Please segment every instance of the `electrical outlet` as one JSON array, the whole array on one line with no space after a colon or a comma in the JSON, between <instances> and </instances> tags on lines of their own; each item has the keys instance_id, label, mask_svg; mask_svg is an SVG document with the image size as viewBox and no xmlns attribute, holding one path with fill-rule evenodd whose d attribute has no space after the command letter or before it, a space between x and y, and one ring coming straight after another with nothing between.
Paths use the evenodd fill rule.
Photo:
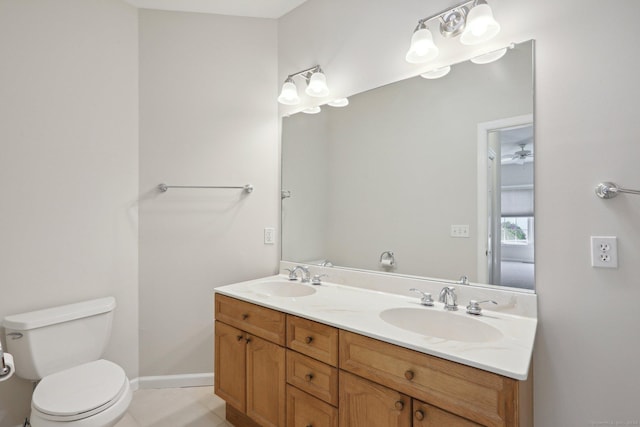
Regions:
<instances>
[{"instance_id":1,"label":"electrical outlet","mask_svg":"<svg viewBox=\"0 0 640 427\"><path fill-rule=\"evenodd\" d=\"M614 236L591 236L591 261L592 267L601 268L618 268L617 245L617 238Z\"/></svg>"},{"instance_id":2,"label":"electrical outlet","mask_svg":"<svg viewBox=\"0 0 640 427\"><path fill-rule=\"evenodd\" d=\"M468 238L470 237L469 232L469 225L451 225L451 230L450 235L451 237L460 238Z\"/></svg>"},{"instance_id":3,"label":"electrical outlet","mask_svg":"<svg viewBox=\"0 0 640 427\"><path fill-rule=\"evenodd\" d=\"M274 244L275 242L275 229L271 227L267 227L265 228L264 229L264 244Z\"/></svg>"}]
</instances>

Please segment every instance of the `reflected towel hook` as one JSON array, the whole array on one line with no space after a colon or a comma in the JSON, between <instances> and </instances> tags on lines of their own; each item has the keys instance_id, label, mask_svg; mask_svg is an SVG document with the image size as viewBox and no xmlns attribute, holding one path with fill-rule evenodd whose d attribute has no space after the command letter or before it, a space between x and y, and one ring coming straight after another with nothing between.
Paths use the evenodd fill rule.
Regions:
<instances>
[{"instance_id":1,"label":"reflected towel hook","mask_svg":"<svg viewBox=\"0 0 640 427\"><path fill-rule=\"evenodd\" d=\"M597 196L603 199L608 199L612 198L616 196L620 193L626 193L631 194L640 195L640 191L623 188L619 186L612 182L603 182L599 183L595 190Z\"/></svg>"}]
</instances>

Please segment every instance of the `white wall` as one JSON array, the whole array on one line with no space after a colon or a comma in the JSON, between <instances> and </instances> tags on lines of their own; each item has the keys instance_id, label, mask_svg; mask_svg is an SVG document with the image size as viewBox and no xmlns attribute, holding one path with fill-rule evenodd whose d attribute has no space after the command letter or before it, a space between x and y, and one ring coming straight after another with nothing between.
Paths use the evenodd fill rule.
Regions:
<instances>
[{"instance_id":1,"label":"white wall","mask_svg":"<svg viewBox=\"0 0 640 427\"><path fill-rule=\"evenodd\" d=\"M217 286L273 274L277 271L278 245L263 245L263 227L279 227L278 150L276 21L201 14L140 10L140 21L140 363L141 375L168 375L213 372L213 289ZM173 189L161 194L155 188L162 182L172 185L255 185L254 193L247 195L238 190L202 190Z\"/></svg>"},{"instance_id":2,"label":"white wall","mask_svg":"<svg viewBox=\"0 0 640 427\"><path fill-rule=\"evenodd\" d=\"M137 208L138 178L137 116L138 102L137 63L137 10L119 1L105 0L29 0L0 0L0 188L0 318L10 314L110 295L118 299L113 332L106 356L122 365L132 378L138 375ZM31 384L15 377L0 384L0 426L20 424L29 411Z\"/></svg>"},{"instance_id":3,"label":"white wall","mask_svg":"<svg viewBox=\"0 0 640 427\"><path fill-rule=\"evenodd\" d=\"M609 201L598 200L592 190L600 180L613 180L632 188L639 187L640 129L636 107L640 94L637 76L640 60L637 54L636 21L640 7L634 0L615 0L602 7L602 2L569 0L565 1L494 0L492 4L503 31L487 49L532 38L536 39L536 284L539 297L539 330L534 359L535 409L536 426L586 426L601 422L640 422L637 405L640 388L637 373L640 368L640 336L635 313L640 290L636 266L640 261L640 229L637 225L640 208L640 197L624 195ZM287 74L320 62L336 95L349 95L419 73L420 69L403 61L415 22L456 2L407 0L399 4L381 0L365 1L311 0L279 20L279 77L282 82ZM590 267L589 235L618 235L619 269L599 271ZM457 41L444 42L440 63L468 55L470 51L452 50Z\"/></svg>"}]
</instances>

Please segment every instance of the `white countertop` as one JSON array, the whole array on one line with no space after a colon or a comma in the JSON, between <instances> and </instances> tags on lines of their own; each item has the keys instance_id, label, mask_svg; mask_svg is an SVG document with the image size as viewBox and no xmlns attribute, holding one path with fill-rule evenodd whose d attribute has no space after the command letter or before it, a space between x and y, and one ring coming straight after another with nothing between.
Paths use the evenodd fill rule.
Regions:
<instances>
[{"instance_id":1,"label":"white countertop","mask_svg":"<svg viewBox=\"0 0 640 427\"><path fill-rule=\"evenodd\" d=\"M424 307L419 304L419 298L359 288L327 282L319 286L304 284L299 285L312 287L316 292L311 295L300 297L285 297L269 296L252 289L252 285L261 282L288 279L284 274L229 285L216 288L214 292L312 320L410 349L519 380L525 380L528 376L537 323L536 317L528 317L489 310L485 307L481 316L473 316L474 321L482 322L492 326L500 331L502 336L489 342L464 342L426 336L394 326L382 320L379 315L382 311L395 308L414 308L443 311L443 304L436 302L434 307ZM449 316L473 317L464 311L466 306L459 301L460 309L455 312L445 312Z\"/></svg>"}]
</instances>

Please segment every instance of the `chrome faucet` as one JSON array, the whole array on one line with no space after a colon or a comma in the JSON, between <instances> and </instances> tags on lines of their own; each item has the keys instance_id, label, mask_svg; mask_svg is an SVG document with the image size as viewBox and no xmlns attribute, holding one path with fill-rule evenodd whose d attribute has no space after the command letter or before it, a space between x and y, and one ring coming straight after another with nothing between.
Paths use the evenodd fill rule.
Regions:
<instances>
[{"instance_id":1,"label":"chrome faucet","mask_svg":"<svg viewBox=\"0 0 640 427\"><path fill-rule=\"evenodd\" d=\"M296 280L297 278L297 271L301 271L301 281L302 283L306 283L310 282L310 274L309 270L307 266L299 265L292 269L288 269L289 273L289 280Z\"/></svg>"},{"instance_id":2,"label":"chrome faucet","mask_svg":"<svg viewBox=\"0 0 640 427\"><path fill-rule=\"evenodd\" d=\"M458 309L457 302L457 298L455 292L455 288L450 286L443 288L440 293L439 297L439 301L444 303L444 310L455 311Z\"/></svg>"}]
</instances>

